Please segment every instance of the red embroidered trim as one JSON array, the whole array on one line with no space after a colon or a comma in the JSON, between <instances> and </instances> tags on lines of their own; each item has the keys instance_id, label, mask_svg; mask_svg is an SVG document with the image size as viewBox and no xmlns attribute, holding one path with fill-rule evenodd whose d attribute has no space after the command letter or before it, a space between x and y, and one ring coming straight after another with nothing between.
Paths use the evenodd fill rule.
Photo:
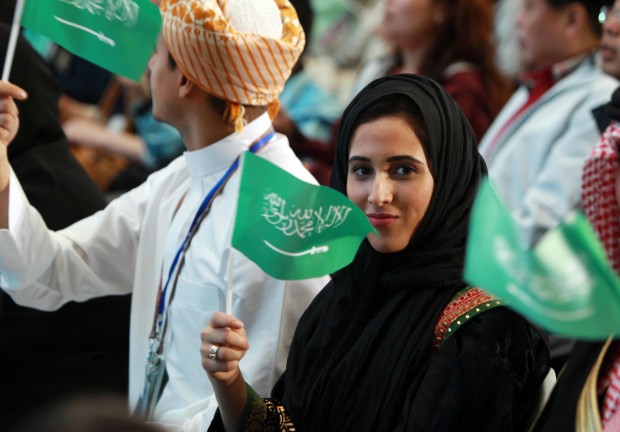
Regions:
<instances>
[{"instance_id":1,"label":"red embroidered trim","mask_svg":"<svg viewBox=\"0 0 620 432\"><path fill-rule=\"evenodd\" d=\"M491 294L479 288L474 287L458 293L442 312L436 325L434 331L433 348L438 348L447 336L453 325L458 322L457 327L482 311L496 306L500 304L497 298Z\"/></svg>"}]
</instances>

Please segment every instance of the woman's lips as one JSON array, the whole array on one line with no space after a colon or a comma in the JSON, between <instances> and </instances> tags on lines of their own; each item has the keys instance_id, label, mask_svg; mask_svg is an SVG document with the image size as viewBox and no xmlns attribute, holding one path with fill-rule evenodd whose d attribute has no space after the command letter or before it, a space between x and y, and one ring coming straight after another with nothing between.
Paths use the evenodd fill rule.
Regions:
<instances>
[{"instance_id":1,"label":"woman's lips","mask_svg":"<svg viewBox=\"0 0 620 432\"><path fill-rule=\"evenodd\" d=\"M394 222L397 218L396 216L382 213L371 213L367 215L367 216L371 224L374 228L380 227L384 227L389 225Z\"/></svg>"}]
</instances>

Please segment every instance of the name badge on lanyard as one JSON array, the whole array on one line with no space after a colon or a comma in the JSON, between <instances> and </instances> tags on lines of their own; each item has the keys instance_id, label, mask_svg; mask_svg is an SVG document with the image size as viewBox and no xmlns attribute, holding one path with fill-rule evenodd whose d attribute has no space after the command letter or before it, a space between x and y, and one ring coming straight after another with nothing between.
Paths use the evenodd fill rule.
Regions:
<instances>
[{"instance_id":1,"label":"name badge on lanyard","mask_svg":"<svg viewBox=\"0 0 620 432\"><path fill-rule=\"evenodd\" d=\"M240 157L238 156L222 177L210 191L201 203L186 235L171 264L166 282L163 286L161 276L158 291L158 298L151 332L149 338L149 352L146 365L144 386L133 414L141 419L148 420L152 419L155 406L162 392L165 379L166 364L164 352L164 339L168 325L169 306L174 296L178 278L185 261L185 255L193 238L201 223L209 212L214 199L223 189L226 183L238 167ZM275 130L271 129L249 147L249 151L255 153L268 143L275 135ZM166 294L171 280L173 280L168 302L166 306ZM177 206L177 211L183 201L184 195Z\"/></svg>"}]
</instances>

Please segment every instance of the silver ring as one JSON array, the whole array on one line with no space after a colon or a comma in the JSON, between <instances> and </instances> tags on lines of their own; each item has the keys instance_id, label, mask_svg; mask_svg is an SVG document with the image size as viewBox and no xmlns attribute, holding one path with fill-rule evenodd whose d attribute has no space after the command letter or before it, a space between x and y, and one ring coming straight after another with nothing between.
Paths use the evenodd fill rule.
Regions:
<instances>
[{"instance_id":1,"label":"silver ring","mask_svg":"<svg viewBox=\"0 0 620 432\"><path fill-rule=\"evenodd\" d=\"M216 344L212 344L209 351L208 355L209 359L214 360L216 360L217 356L217 353L220 347L220 346Z\"/></svg>"}]
</instances>

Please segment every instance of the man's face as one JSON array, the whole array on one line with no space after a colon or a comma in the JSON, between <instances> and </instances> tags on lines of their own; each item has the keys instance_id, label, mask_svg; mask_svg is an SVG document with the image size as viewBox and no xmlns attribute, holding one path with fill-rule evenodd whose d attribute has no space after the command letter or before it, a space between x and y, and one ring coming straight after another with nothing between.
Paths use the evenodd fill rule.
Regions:
<instances>
[{"instance_id":1,"label":"man's face","mask_svg":"<svg viewBox=\"0 0 620 432\"><path fill-rule=\"evenodd\" d=\"M522 4L516 19L518 45L522 70L527 71L537 70L565 59L561 48L563 43L563 16L561 11L554 9L544 0L522 0Z\"/></svg>"},{"instance_id":2,"label":"man's face","mask_svg":"<svg viewBox=\"0 0 620 432\"><path fill-rule=\"evenodd\" d=\"M165 44L164 40L160 37L155 50L148 64L151 91L153 103L153 117L158 120L166 122L171 122L171 115L174 111L174 103L178 94L177 83L178 68L171 68L168 60L169 52Z\"/></svg>"},{"instance_id":3,"label":"man's face","mask_svg":"<svg viewBox=\"0 0 620 432\"><path fill-rule=\"evenodd\" d=\"M606 73L620 80L620 0L616 0L611 9L608 13L606 19L603 24L603 34L600 45L601 47L600 51L602 63L602 70Z\"/></svg>"}]
</instances>

